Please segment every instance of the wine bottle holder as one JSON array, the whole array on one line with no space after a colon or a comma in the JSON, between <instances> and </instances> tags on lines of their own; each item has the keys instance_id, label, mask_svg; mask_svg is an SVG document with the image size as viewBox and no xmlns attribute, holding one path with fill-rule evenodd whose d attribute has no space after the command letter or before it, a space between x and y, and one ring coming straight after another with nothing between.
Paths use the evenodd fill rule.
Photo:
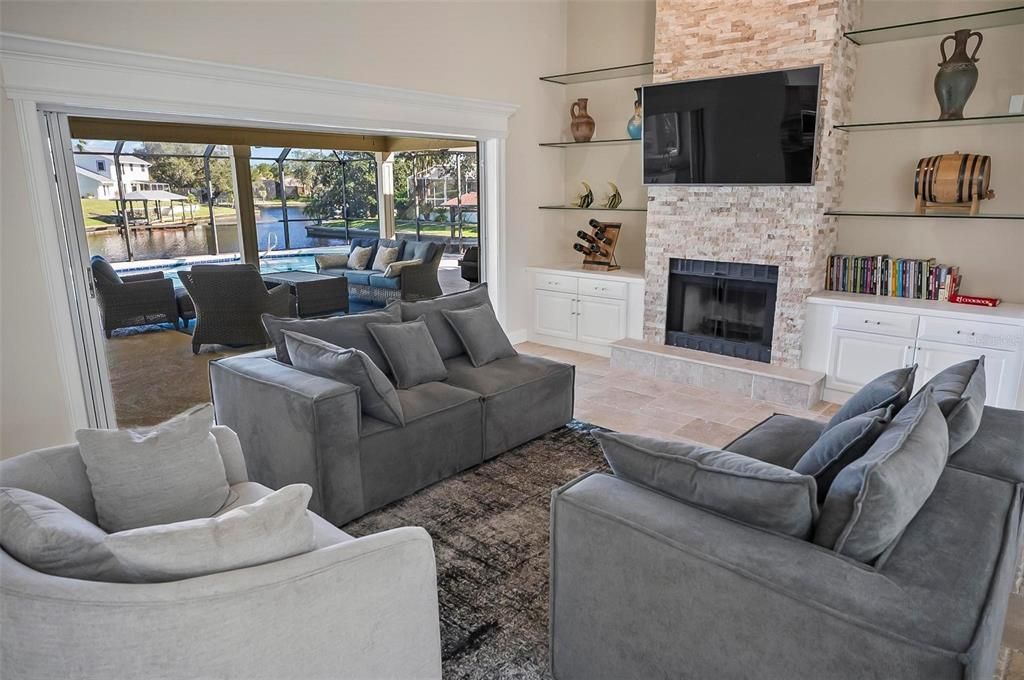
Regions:
<instances>
[{"instance_id":1,"label":"wine bottle holder","mask_svg":"<svg viewBox=\"0 0 1024 680\"><path fill-rule=\"evenodd\" d=\"M621 223L611 222L600 222L595 219L591 219L588 224L590 231L589 235L584 229L577 232L577 238L584 243L583 270L613 271L620 268L615 259L615 251L621 228ZM576 243L573 248L579 252L580 244Z\"/></svg>"}]
</instances>

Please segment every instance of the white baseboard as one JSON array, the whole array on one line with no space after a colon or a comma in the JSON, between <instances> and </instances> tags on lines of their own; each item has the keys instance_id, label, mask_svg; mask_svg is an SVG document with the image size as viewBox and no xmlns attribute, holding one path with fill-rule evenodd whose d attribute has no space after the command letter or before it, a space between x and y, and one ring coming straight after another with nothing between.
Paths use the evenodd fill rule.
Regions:
<instances>
[{"instance_id":1,"label":"white baseboard","mask_svg":"<svg viewBox=\"0 0 1024 680\"><path fill-rule=\"evenodd\" d=\"M519 344L528 340L528 332L524 328L519 330L513 331L507 334L510 341L513 345Z\"/></svg>"}]
</instances>

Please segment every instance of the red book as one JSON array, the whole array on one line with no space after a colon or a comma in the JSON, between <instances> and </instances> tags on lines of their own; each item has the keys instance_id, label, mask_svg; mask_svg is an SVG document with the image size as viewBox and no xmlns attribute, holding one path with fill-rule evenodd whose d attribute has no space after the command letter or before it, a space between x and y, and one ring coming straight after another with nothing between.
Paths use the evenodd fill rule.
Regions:
<instances>
[{"instance_id":1,"label":"red book","mask_svg":"<svg viewBox=\"0 0 1024 680\"><path fill-rule=\"evenodd\" d=\"M950 296L949 301L958 304L966 304L979 306L994 307L998 306L1000 304L1001 300L997 298L961 295L956 294Z\"/></svg>"}]
</instances>

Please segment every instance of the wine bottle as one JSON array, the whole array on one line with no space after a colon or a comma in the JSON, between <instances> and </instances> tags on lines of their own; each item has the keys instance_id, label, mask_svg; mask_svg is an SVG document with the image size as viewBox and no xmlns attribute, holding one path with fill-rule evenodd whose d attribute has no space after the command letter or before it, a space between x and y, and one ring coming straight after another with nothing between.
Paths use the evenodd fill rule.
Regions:
<instances>
[{"instance_id":1,"label":"wine bottle","mask_svg":"<svg viewBox=\"0 0 1024 680\"><path fill-rule=\"evenodd\" d=\"M594 236L597 241L606 245L611 245L613 240L606 236L604 224L592 218L588 223L595 231Z\"/></svg>"},{"instance_id":2,"label":"wine bottle","mask_svg":"<svg viewBox=\"0 0 1024 680\"><path fill-rule=\"evenodd\" d=\"M589 244L594 245L598 242L594 237L584 231L578 230L576 236L580 239L588 243Z\"/></svg>"},{"instance_id":3,"label":"wine bottle","mask_svg":"<svg viewBox=\"0 0 1024 680\"><path fill-rule=\"evenodd\" d=\"M590 249L578 243L573 243L573 249L578 252L582 253L586 255L590 253Z\"/></svg>"}]
</instances>

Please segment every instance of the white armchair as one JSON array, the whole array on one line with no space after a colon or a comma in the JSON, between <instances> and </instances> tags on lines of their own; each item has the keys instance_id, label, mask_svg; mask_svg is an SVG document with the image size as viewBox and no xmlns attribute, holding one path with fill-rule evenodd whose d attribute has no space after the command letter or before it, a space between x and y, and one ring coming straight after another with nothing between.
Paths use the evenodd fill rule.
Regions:
<instances>
[{"instance_id":1,"label":"white armchair","mask_svg":"<svg viewBox=\"0 0 1024 680\"><path fill-rule=\"evenodd\" d=\"M315 517L318 550L269 564L173 582L146 585L105 583L56 577L34 571L0 550L0 664L5 678L263 678L440 679L440 644L435 565L431 539L422 528L407 527L355 539ZM93 522L97 521L89 484L77 446L70 445L24 454L0 463L0 484L45 494ZM230 481L246 495L269 493L269 489L248 481L243 457L234 432L218 427L215 431Z\"/></svg>"}]
</instances>

